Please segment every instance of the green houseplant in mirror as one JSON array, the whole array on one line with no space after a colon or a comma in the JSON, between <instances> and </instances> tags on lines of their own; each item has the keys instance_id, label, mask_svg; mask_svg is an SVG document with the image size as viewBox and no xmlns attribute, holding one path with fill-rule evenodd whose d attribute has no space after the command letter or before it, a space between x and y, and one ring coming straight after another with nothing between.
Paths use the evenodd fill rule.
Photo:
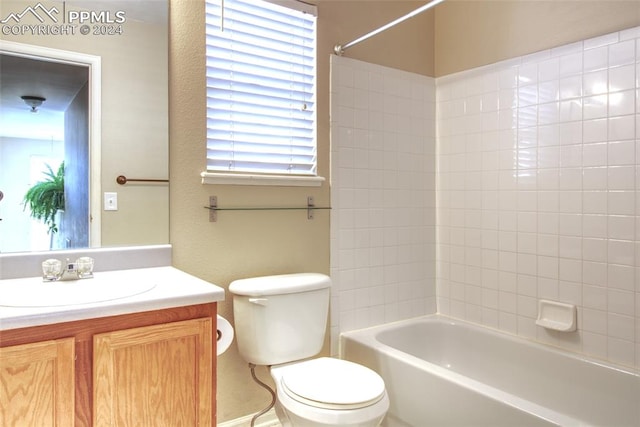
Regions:
<instances>
[{"instance_id":1,"label":"green houseplant in mirror","mask_svg":"<svg viewBox=\"0 0 640 427\"><path fill-rule=\"evenodd\" d=\"M29 207L31 217L35 219L40 220L48 226L48 232L51 234L58 232L58 227L56 223L56 215L59 211L64 210L65 205L64 186L64 162L62 162L55 174L50 166L46 163L47 171L42 172L46 179L35 184L28 190L24 197L23 204L25 209Z\"/></svg>"}]
</instances>

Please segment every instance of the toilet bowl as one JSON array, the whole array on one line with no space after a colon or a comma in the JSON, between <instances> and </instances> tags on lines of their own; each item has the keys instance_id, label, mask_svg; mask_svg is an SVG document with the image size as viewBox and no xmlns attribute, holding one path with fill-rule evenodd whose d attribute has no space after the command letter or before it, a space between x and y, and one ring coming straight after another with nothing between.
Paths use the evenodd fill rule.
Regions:
<instances>
[{"instance_id":1,"label":"toilet bowl","mask_svg":"<svg viewBox=\"0 0 640 427\"><path fill-rule=\"evenodd\" d=\"M389 401L382 378L376 373L368 368L348 361L332 358L325 357L275 366L271 367L271 374L276 384L277 395L276 412L284 427L339 427L375 427L380 424L389 407Z\"/></svg>"},{"instance_id":2,"label":"toilet bowl","mask_svg":"<svg viewBox=\"0 0 640 427\"><path fill-rule=\"evenodd\" d=\"M250 366L260 365L269 366L276 385L275 400L276 413L284 427L376 427L381 423L389 407L389 402L383 379L373 370L349 361L326 357L312 358L322 351L327 324L331 281L328 276L316 273L298 273L236 280L230 284L229 290L233 295L235 330L239 352Z\"/></svg>"}]
</instances>

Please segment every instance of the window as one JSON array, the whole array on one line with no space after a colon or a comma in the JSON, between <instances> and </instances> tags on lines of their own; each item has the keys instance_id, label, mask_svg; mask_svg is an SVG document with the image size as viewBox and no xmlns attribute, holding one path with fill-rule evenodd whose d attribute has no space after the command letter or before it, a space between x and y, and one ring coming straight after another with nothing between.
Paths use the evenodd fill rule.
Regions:
<instances>
[{"instance_id":1,"label":"window","mask_svg":"<svg viewBox=\"0 0 640 427\"><path fill-rule=\"evenodd\" d=\"M278 175L315 177L317 172L315 91L316 83L316 65L315 48L316 42L315 7L298 2L290 2L297 5L295 9L260 0L206 0L206 27L207 135L207 172L203 173L203 182L207 182L207 178L223 174L262 175Z\"/></svg>"}]
</instances>

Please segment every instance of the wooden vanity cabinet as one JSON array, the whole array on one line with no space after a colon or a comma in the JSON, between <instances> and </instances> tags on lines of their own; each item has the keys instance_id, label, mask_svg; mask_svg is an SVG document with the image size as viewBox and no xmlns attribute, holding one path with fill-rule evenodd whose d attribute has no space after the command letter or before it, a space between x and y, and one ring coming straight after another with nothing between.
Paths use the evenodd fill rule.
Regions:
<instances>
[{"instance_id":1,"label":"wooden vanity cabinet","mask_svg":"<svg viewBox=\"0 0 640 427\"><path fill-rule=\"evenodd\" d=\"M0 331L0 392L1 426L96 426L137 426L156 425L215 426L216 408L215 402L216 390L216 303L197 305L18 329ZM57 357L45 357L45 348L49 355L56 353ZM38 417L34 423L28 416Z\"/></svg>"},{"instance_id":2,"label":"wooden vanity cabinet","mask_svg":"<svg viewBox=\"0 0 640 427\"><path fill-rule=\"evenodd\" d=\"M64 426L73 425L74 415L74 338L62 339L0 348L0 426Z\"/></svg>"}]
</instances>

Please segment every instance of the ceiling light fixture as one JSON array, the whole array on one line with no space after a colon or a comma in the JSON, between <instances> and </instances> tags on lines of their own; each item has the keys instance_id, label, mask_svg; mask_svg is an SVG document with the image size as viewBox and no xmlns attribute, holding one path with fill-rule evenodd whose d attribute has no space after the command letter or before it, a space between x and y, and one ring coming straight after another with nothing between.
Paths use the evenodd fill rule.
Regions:
<instances>
[{"instance_id":1,"label":"ceiling light fixture","mask_svg":"<svg viewBox=\"0 0 640 427\"><path fill-rule=\"evenodd\" d=\"M42 105L42 104L46 99L42 97L36 96L22 96L21 99L32 109L30 110L33 114L38 112L37 108Z\"/></svg>"}]
</instances>

